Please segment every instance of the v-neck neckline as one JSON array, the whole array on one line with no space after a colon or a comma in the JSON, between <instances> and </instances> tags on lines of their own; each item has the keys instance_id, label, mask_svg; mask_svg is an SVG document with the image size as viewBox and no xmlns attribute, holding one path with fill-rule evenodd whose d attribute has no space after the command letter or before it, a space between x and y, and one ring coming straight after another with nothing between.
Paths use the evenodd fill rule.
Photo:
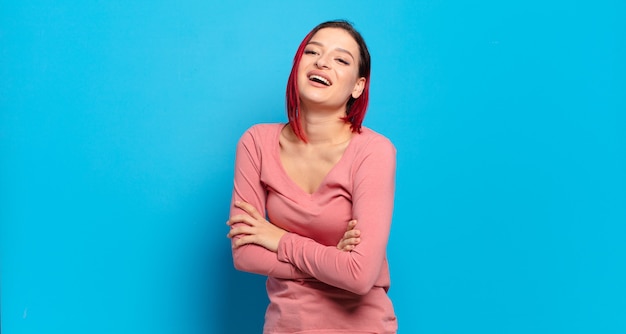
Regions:
<instances>
[{"instance_id":1,"label":"v-neck neckline","mask_svg":"<svg viewBox=\"0 0 626 334\"><path fill-rule=\"evenodd\" d=\"M274 157L282 176L286 179L290 186L297 193L310 199L316 196L323 188L327 184L329 177L333 174L340 164L344 163L345 158L352 149L353 143L357 136L356 132L352 135L344 151L339 159L331 168L322 179L322 180L316 189L310 193L305 190L292 179L287 172L282 162L280 153L280 138L282 131L288 124L282 124L282 126L277 126L278 129L275 134L273 143L274 145Z\"/></svg>"}]
</instances>

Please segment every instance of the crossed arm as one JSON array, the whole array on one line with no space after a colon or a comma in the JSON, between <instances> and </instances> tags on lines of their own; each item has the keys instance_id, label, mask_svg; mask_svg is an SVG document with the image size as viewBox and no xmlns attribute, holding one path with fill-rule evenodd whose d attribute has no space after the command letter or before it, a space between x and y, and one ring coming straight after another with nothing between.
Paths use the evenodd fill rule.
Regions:
<instances>
[{"instance_id":1,"label":"crossed arm","mask_svg":"<svg viewBox=\"0 0 626 334\"><path fill-rule=\"evenodd\" d=\"M230 218L227 223L232 228L228 235L231 239L235 267L240 270L285 279L315 278L328 284L360 294L367 293L373 285L386 285L388 278L382 273L386 268L385 249L390 226L393 203L393 189L395 170L395 149L388 142L378 141L369 143L367 155L361 158L355 165L353 196L353 218L359 221L357 230L355 221L351 221L346 227L346 231L336 247L329 247L319 244L313 240L279 228L265 219L265 190L258 177L261 169L259 152L252 136L242 138L238 146L232 209Z\"/></svg>"},{"instance_id":2,"label":"crossed arm","mask_svg":"<svg viewBox=\"0 0 626 334\"><path fill-rule=\"evenodd\" d=\"M306 273L292 264L283 261L279 261L276 253L278 242L283 235L288 232L265 220L265 214L266 192L260 180L261 161L259 148L252 133L253 129L244 134L237 145L234 180L233 197L230 218L227 223L231 228L227 236L231 239L233 261L236 269L266 276L287 279L297 279L314 277L310 273ZM360 241L360 231L355 229L356 222L349 222L344 236L337 246L341 251L351 251Z\"/></svg>"},{"instance_id":3,"label":"crossed arm","mask_svg":"<svg viewBox=\"0 0 626 334\"><path fill-rule=\"evenodd\" d=\"M272 252L276 253L280 239L287 231L271 223L264 218L255 207L250 204L245 202L235 201L234 205L239 208L245 211L245 213L232 216L226 223L232 227L226 237L233 239L233 247L236 248L248 244L255 244L263 247ZM351 220L348 224L347 229L342 238L337 245L337 249L345 251L351 251L360 241L360 231L356 228L357 220Z\"/></svg>"}]
</instances>

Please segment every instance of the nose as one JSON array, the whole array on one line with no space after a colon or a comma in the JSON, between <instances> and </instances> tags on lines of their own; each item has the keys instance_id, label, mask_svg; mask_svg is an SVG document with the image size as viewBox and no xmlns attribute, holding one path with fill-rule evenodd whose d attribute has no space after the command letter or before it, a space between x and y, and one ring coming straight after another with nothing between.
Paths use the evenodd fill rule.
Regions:
<instances>
[{"instance_id":1,"label":"nose","mask_svg":"<svg viewBox=\"0 0 626 334\"><path fill-rule=\"evenodd\" d=\"M315 63L315 66L321 69L324 68L329 68L328 63L329 65L329 63L324 56L320 56L319 59L318 57Z\"/></svg>"}]
</instances>

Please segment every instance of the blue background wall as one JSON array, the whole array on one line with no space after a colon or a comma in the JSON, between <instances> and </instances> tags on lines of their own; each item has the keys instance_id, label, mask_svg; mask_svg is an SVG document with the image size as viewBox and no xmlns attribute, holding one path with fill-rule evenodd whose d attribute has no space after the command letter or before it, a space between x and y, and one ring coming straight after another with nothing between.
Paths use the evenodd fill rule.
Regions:
<instances>
[{"instance_id":1,"label":"blue background wall","mask_svg":"<svg viewBox=\"0 0 626 334\"><path fill-rule=\"evenodd\" d=\"M0 204L2 271L2 333L259 333L266 301L262 277L233 270L226 226L236 139L254 123L284 121L284 87L299 40L318 22L337 18L350 19L367 39L373 58L371 106L364 124L388 136L398 148L397 200L389 253L393 284L391 290L402 333L626 333L626 4L622 1L403 1L317 2L173 1L1 1L0 10Z\"/></svg>"}]
</instances>

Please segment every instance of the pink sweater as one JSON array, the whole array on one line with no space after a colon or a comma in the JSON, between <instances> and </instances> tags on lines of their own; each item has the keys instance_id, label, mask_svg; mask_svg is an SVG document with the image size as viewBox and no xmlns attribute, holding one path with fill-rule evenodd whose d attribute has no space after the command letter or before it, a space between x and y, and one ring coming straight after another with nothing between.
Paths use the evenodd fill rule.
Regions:
<instances>
[{"instance_id":1,"label":"pink sweater","mask_svg":"<svg viewBox=\"0 0 626 334\"><path fill-rule=\"evenodd\" d=\"M396 333L397 323L392 304L386 293L391 283L386 256L386 249L393 211L395 176L395 148L388 139L367 128L352 138L341 159L327 175L318 189L312 194L307 193L288 177L280 161L279 135L285 124L262 124L251 127L241 138L237 148L234 179L233 201L240 200L252 204L274 224L290 232L281 237L277 254L257 245L245 245L233 251L234 266L239 270L268 276L266 286L270 303L266 311L264 333ZM361 232L361 243L351 252L340 251L336 247L351 219L358 219L357 227ZM243 212L231 205L231 215Z\"/></svg>"}]
</instances>

